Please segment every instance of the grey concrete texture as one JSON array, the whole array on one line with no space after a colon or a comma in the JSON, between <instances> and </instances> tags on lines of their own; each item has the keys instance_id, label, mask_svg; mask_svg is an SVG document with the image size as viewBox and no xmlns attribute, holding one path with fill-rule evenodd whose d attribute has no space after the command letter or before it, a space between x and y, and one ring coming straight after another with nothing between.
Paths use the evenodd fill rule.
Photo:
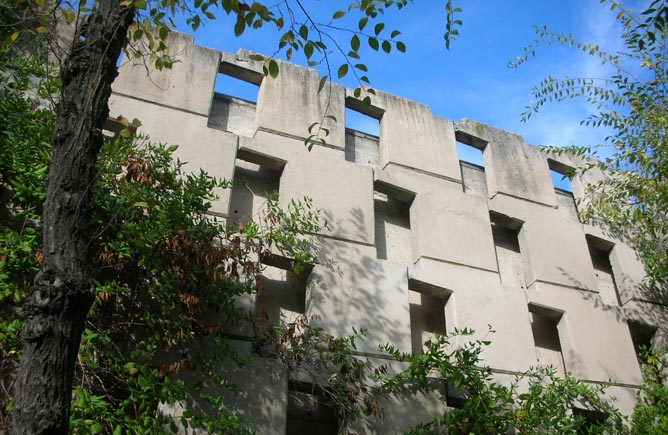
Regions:
<instances>
[{"instance_id":1,"label":"grey concrete texture","mask_svg":"<svg viewBox=\"0 0 668 435\"><path fill-rule=\"evenodd\" d=\"M587 184L606 175L595 170L573 181L573 194L555 191L550 176L549 167L576 167L589 161L567 155L548 155L543 149L527 144L521 136L467 119L455 122L433 115L428 106L379 91L368 108L355 99L352 90L335 85L318 93L318 72L281 61L278 78L262 76L262 62L248 59L250 52L222 53L195 45L192 37L172 33L168 43L180 60L172 70L154 71L139 61L126 62L115 85L110 114L143 121L140 131L164 143L179 145L178 154L187 169L237 181L231 191L220 191L211 212L233 222L244 209L257 218L270 188L276 189L282 206L307 195L332 227L311 236L318 262L307 281L297 282L284 271L268 269L264 282L267 292L239 300L239 306L250 311L266 311L272 322L288 322L300 314L332 334L343 336L364 327L369 333L359 349L366 356L383 358L377 344L392 343L405 353L421 347L413 343L415 337L427 337L430 329L474 328L474 339L489 339L492 343L483 353L484 363L503 373L519 373L548 357L536 342L531 313L547 313L555 319L561 357L565 370L591 383L612 380L624 411L632 409L633 393L642 380L627 321L638 322L656 331L654 343L665 343L668 312L660 295L648 294L640 284L644 276L642 264L630 248L577 217L574 199L582 197ZM248 415L258 422L258 433L285 433L288 375L265 369L274 386L247 384L249 374L232 373L247 392L237 409L256 406L266 393L276 398L261 415ZM386 401L393 419L368 424L360 433L388 433L443 411L443 400L431 394L410 391ZM213 92L217 74L224 74L258 85L257 103ZM380 121L380 138L345 128L345 107L367 113ZM463 141L483 151L484 168L460 162L455 142ZM310 153L304 144L310 124L323 121L330 132L325 146L315 145ZM253 332L246 324L227 328L230 336L251 338ZM439 313L421 306L429 301L438 304ZM272 366L275 362L263 360L257 363Z\"/></svg>"}]
</instances>

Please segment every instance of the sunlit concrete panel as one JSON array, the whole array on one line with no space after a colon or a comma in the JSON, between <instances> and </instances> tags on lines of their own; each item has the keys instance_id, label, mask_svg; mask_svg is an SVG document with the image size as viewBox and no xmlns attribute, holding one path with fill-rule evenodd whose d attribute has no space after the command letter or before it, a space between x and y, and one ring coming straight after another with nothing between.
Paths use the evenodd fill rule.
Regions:
<instances>
[{"instance_id":1,"label":"sunlit concrete panel","mask_svg":"<svg viewBox=\"0 0 668 435\"><path fill-rule=\"evenodd\" d=\"M147 134L152 142L157 142L169 145L179 145L174 154L176 158L185 163L184 169L198 175L202 169L209 175L221 179L232 179L237 146L237 136L232 134L208 128L206 118L157 105L118 95L112 95L110 102L110 116L114 118L121 115L131 120L138 117L142 124L138 130L139 134ZM212 202L211 212L226 217L230 193L228 189L214 189L218 199Z\"/></svg>"},{"instance_id":2,"label":"sunlit concrete panel","mask_svg":"<svg viewBox=\"0 0 668 435\"><path fill-rule=\"evenodd\" d=\"M527 145L522 136L508 132L468 119L464 119L456 124L456 129L488 142L483 152L489 196L493 196L499 193L505 194L552 206L556 205L556 199L545 155L538 148Z\"/></svg>"},{"instance_id":3,"label":"sunlit concrete panel","mask_svg":"<svg viewBox=\"0 0 668 435\"><path fill-rule=\"evenodd\" d=\"M209 112L214 91L215 80L217 75L221 56L221 52L196 45L192 36L176 32L171 32L166 42L169 48L169 53L176 61L171 68L165 68L158 70L150 64L150 60L147 55L136 59L126 59L119 68L119 76L114 82L112 91L125 95L151 101L183 110L207 116Z\"/></svg>"},{"instance_id":4,"label":"sunlit concrete panel","mask_svg":"<svg viewBox=\"0 0 668 435\"><path fill-rule=\"evenodd\" d=\"M450 120L434 116L428 106L389 94L377 91L375 95L371 95L373 105L384 111L380 120L380 168L384 167L391 163L411 168L450 179L461 181L461 173L457 156L453 124ZM352 90L348 90L348 96L352 98Z\"/></svg>"},{"instance_id":5,"label":"sunlit concrete panel","mask_svg":"<svg viewBox=\"0 0 668 435\"><path fill-rule=\"evenodd\" d=\"M497 268L494 244L487 206L485 199L475 196L467 195L460 190L445 190L417 196L411 208L411 221L414 238L414 250L416 258L424 257L449 262L466 265L472 267L497 272Z\"/></svg>"},{"instance_id":6,"label":"sunlit concrete panel","mask_svg":"<svg viewBox=\"0 0 668 435\"><path fill-rule=\"evenodd\" d=\"M535 364L535 356L524 291L502 286L497 273L475 269L469 267L421 258L409 271L409 278L451 291L446 308L447 330L450 334L455 328L472 328L476 333L470 338L463 337L455 339L452 343L459 344L472 339L489 340L492 344L484 349L483 356L485 363L493 367L519 371L527 370L531 364ZM490 332L490 324L495 332Z\"/></svg>"},{"instance_id":7,"label":"sunlit concrete panel","mask_svg":"<svg viewBox=\"0 0 668 435\"><path fill-rule=\"evenodd\" d=\"M566 370L581 379L596 381L612 380L618 383L637 385L641 384L641 376L630 334L623 313L619 308L602 306L601 299L596 293L563 288L559 286L536 282L527 292L528 302L546 308L563 312L558 328L564 361Z\"/></svg>"},{"instance_id":8,"label":"sunlit concrete panel","mask_svg":"<svg viewBox=\"0 0 668 435\"><path fill-rule=\"evenodd\" d=\"M345 103L345 91L342 86L334 84L328 84L319 92L320 77L317 71L285 62L277 61L279 65L279 75L275 78L268 76L263 80L259 92L256 118L257 128L303 139L318 134L326 140L327 144L343 150L345 145L345 123L344 119ZM315 123L321 123L324 130L318 131L319 126L315 126L309 133L308 128ZM335 119L325 118L332 115Z\"/></svg>"},{"instance_id":9,"label":"sunlit concrete panel","mask_svg":"<svg viewBox=\"0 0 668 435\"><path fill-rule=\"evenodd\" d=\"M368 244L374 244L373 180L371 168L345 161L335 162L314 157L309 159L301 159L288 162L281 177L280 194L280 202L283 207L287 206L291 199L311 198L315 208L321 209L321 217L329 222L330 230L323 229L323 233L338 238Z\"/></svg>"},{"instance_id":10,"label":"sunlit concrete panel","mask_svg":"<svg viewBox=\"0 0 668 435\"><path fill-rule=\"evenodd\" d=\"M525 265L524 270L527 287L535 281L548 282L593 291L597 291L597 284L582 225L578 222L563 218L557 209L505 196L498 196L488 201L490 210L517 220L524 222L519 232L519 243L523 261Z\"/></svg>"},{"instance_id":11,"label":"sunlit concrete panel","mask_svg":"<svg viewBox=\"0 0 668 435\"><path fill-rule=\"evenodd\" d=\"M429 387L425 389L414 386L405 387L396 393L383 398L379 402L384 414L380 417L370 417L353 422L346 428L346 433L358 435L399 435L420 423L424 423L440 417L447 411L445 389L444 382L438 379L432 379Z\"/></svg>"},{"instance_id":12,"label":"sunlit concrete panel","mask_svg":"<svg viewBox=\"0 0 668 435\"><path fill-rule=\"evenodd\" d=\"M408 292L408 284L406 268L394 263L376 259L374 251L362 246L346 246L351 244L330 239L322 241L321 247L330 254L325 263L316 265L311 274L306 292L306 315L312 325L323 327L326 332L341 337L353 334L353 327L359 331L362 327L369 332L363 343L358 343L358 350L373 353L379 353L378 344L392 343L402 352L411 352L411 331Z\"/></svg>"}]
</instances>

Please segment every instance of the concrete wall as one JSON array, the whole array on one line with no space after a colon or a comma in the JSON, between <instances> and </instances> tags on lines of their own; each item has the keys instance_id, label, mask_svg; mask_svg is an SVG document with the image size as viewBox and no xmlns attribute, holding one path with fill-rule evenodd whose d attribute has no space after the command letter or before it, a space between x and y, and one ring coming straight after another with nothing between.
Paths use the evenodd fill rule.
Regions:
<instances>
[{"instance_id":1,"label":"concrete wall","mask_svg":"<svg viewBox=\"0 0 668 435\"><path fill-rule=\"evenodd\" d=\"M169 46L181 57L172 70L148 71L141 62L123 65L111 102L111 115L142 119L141 131L158 141L179 145L178 154L188 169L234 180L234 188L221 192L211 211L233 223L261 215L267 195L274 191L283 206L293 198L310 197L332 227L313 236L319 263L306 281L278 268L267 269L260 294L238 300L242 308L266 313L272 323L288 322L303 313L312 323L335 335L348 335L353 328L369 330L367 338L357 349L368 357L382 357L377 344L391 342L402 351L421 351L421 341L436 333L469 326L477 331L475 337L493 341L483 354L484 362L507 376L546 361L591 383L612 380L621 408L632 410L635 389L642 381L627 320L657 331L653 342L665 344L668 313L656 295L642 293L643 266L628 247L578 220L574 198L581 198L587 183L603 175L590 172L586 180L573 180L573 194L556 191L550 178L549 167L576 167L580 162L569 156L548 156L542 149L527 144L521 136L467 119L455 122L433 115L427 106L379 91L370 109L354 99L351 90L334 85L330 94L318 91L318 72L282 62L278 78L263 77L261 63L248 60L248 52L221 53L194 45L191 37L172 33ZM253 366L232 374L246 392L240 406L252 402L263 412L247 411L257 422L258 433L285 433L286 415L300 414L289 403L317 400L287 389L291 374L282 372L272 361L259 360L270 387L254 377ZM444 411L443 399L411 390L387 400L390 420L366 422L360 433L392 433ZM217 74L226 74L257 85L257 103L213 92ZM345 107L365 112L380 121L379 138L345 128ZM339 122L325 121L330 133L327 146L315 146L310 153L304 145L308 126L331 113ZM484 168L460 162L455 142L460 140L483 151ZM226 332L239 338L253 334L247 324L227 327ZM265 407L268 394L274 399Z\"/></svg>"}]
</instances>

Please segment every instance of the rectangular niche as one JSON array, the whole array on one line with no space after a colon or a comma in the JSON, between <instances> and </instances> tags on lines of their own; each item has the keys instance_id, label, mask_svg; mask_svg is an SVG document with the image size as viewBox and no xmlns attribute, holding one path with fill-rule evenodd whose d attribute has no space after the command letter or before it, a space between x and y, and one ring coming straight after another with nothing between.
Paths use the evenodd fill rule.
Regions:
<instances>
[{"instance_id":1,"label":"rectangular niche","mask_svg":"<svg viewBox=\"0 0 668 435\"><path fill-rule=\"evenodd\" d=\"M412 241L410 218L410 208L414 197L409 193L397 189L392 186L377 182L374 188L374 230L377 258L407 265L413 264Z\"/></svg>"},{"instance_id":2,"label":"rectangular niche","mask_svg":"<svg viewBox=\"0 0 668 435\"><path fill-rule=\"evenodd\" d=\"M444 289L411 279L409 282L409 288L408 292L410 313L411 331L412 350L414 354L418 355L423 353L424 343L433 338L437 334L443 335L447 333L446 308L450 296L450 292Z\"/></svg>"},{"instance_id":3,"label":"rectangular niche","mask_svg":"<svg viewBox=\"0 0 668 435\"><path fill-rule=\"evenodd\" d=\"M240 150L237 155L228 211L228 226L236 226L240 224L246 224L250 221L258 222L266 210L267 201L273 195L277 197L284 163L246 151Z\"/></svg>"},{"instance_id":4,"label":"rectangular niche","mask_svg":"<svg viewBox=\"0 0 668 435\"><path fill-rule=\"evenodd\" d=\"M367 106L360 101L349 96L345 101L345 129L346 133L345 140L345 159L349 161L373 167L377 167L379 163L380 124L383 113L383 110L371 105Z\"/></svg>"},{"instance_id":5,"label":"rectangular niche","mask_svg":"<svg viewBox=\"0 0 668 435\"><path fill-rule=\"evenodd\" d=\"M335 408L327 402L324 392L320 386L307 383L291 381L289 385L288 393L287 416L286 435L303 435L307 434L330 435L335 435L339 433L339 424Z\"/></svg>"},{"instance_id":6,"label":"rectangular niche","mask_svg":"<svg viewBox=\"0 0 668 435\"><path fill-rule=\"evenodd\" d=\"M538 364L545 366L553 366L559 375L564 376L566 372L563 357L561 344L558 327L562 317L561 312L530 304L529 307L531 325Z\"/></svg>"},{"instance_id":7,"label":"rectangular niche","mask_svg":"<svg viewBox=\"0 0 668 435\"><path fill-rule=\"evenodd\" d=\"M257 290L255 305L255 313L266 319L270 325L284 325L295 322L299 316L305 315L306 285L309 272L298 275L291 270L268 265L259 278L261 287Z\"/></svg>"},{"instance_id":8,"label":"rectangular niche","mask_svg":"<svg viewBox=\"0 0 668 435\"><path fill-rule=\"evenodd\" d=\"M209 127L231 132L242 136L253 136L255 132L255 119L258 93L264 74L227 62L221 62L216 82L208 123Z\"/></svg>"},{"instance_id":9,"label":"rectangular niche","mask_svg":"<svg viewBox=\"0 0 668 435\"><path fill-rule=\"evenodd\" d=\"M463 184L463 188L466 193L485 197L489 196L487 187L483 155L487 142L481 139L460 131L455 131L455 137L457 145L457 151L460 162Z\"/></svg>"},{"instance_id":10,"label":"rectangular niche","mask_svg":"<svg viewBox=\"0 0 668 435\"><path fill-rule=\"evenodd\" d=\"M526 288L526 283L524 273L524 263L520 246L519 236L522 222L497 213L491 212L490 217L498 267L501 281L504 286L512 287L522 289Z\"/></svg>"},{"instance_id":11,"label":"rectangular niche","mask_svg":"<svg viewBox=\"0 0 668 435\"><path fill-rule=\"evenodd\" d=\"M590 235L586 235L587 244L596 278L599 294L604 303L608 305L620 305L619 296L617 287L610 259L610 255L614 247L613 243L604 240Z\"/></svg>"},{"instance_id":12,"label":"rectangular niche","mask_svg":"<svg viewBox=\"0 0 668 435\"><path fill-rule=\"evenodd\" d=\"M656 334L657 328L652 326L632 321L628 321L628 326L637 358L641 363L643 359L642 356L643 351L650 350L653 346L653 341Z\"/></svg>"},{"instance_id":13,"label":"rectangular niche","mask_svg":"<svg viewBox=\"0 0 668 435\"><path fill-rule=\"evenodd\" d=\"M548 165L556 196L558 206L563 215L564 215L575 220L579 220L578 214L573 193L571 180L576 169L552 159L548 159Z\"/></svg>"}]
</instances>

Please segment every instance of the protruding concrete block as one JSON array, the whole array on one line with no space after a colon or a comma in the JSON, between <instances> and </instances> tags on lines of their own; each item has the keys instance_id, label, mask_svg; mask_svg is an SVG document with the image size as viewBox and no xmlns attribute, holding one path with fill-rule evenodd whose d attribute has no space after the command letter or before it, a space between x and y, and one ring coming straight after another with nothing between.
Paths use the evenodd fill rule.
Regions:
<instances>
[{"instance_id":1,"label":"protruding concrete block","mask_svg":"<svg viewBox=\"0 0 668 435\"><path fill-rule=\"evenodd\" d=\"M174 155L184 163L184 170L197 174L202 170L219 179L232 179L237 146L237 136L232 134L208 128L206 117L183 112L118 95L113 95L109 102L111 117L122 115L129 119L138 118L142 123L139 132L150 136L150 141L179 146ZM212 203L211 213L222 216L227 216L230 193L230 189L216 189L214 193L218 195L218 199Z\"/></svg>"},{"instance_id":2,"label":"protruding concrete block","mask_svg":"<svg viewBox=\"0 0 668 435\"><path fill-rule=\"evenodd\" d=\"M446 289L452 292L448 300L446 315L447 330L450 334L455 328L472 328L476 333L471 337L460 337L452 342L456 345L474 339L487 340L491 341L491 346L484 348L483 361L491 367L515 371L526 371L530 365L535 365L535 354L528 317L528 311L524 291L502 286L496 273L448 263L439 262L422 258L409 271L409 278ZM495 332L490 333L490 325Z\"/></svg>"},{"instance_id":3,"label":"protruding concrete block","mask_svg":"<svg viewBox=\"0 0 668 435\"><path fill-rule=\"evenodd\" d=\"M498 196L489 201L490 210L524 222L519 232L520 249L525 265L525 277L528 286L537 281L546 282L593 291L597 291L596 280L591 262L583 229L581 224L570 219L564 219L557 209L505 196Z\"/></svg>"},{"instance_id":4,"label":"protruding concrete block","mask_svg":"<svg viewBox=\"0 0 668 435\"><path fill-rule=\"evenodd\" d=\"M320 78L317 71L285 62L279 61L279 73L276 78L265 77L260 88L256 118L257 128L262 130L303 139L317 133L317 125L309 133L308 128L315 123L321 123L323 127L329 131L328 136L323 129L319 135L326 140L328 145L344 150L345 144L345 136L344 105L345 91L343 87L335 84L327 85L318 93ZM325 116L334 116L336 121Z\"/></svg>"},{"instance_id":5,"label":"protruding concrete block","mask_svg":"<svg viewBox=\"0 0 668 435\"><path fill-rule=\"evenodd\" d=\"M323 230L323 233L340 239L369 244L374 244L373 187L373 178L371 168L344 161L334 162L310 156L314 158L296 160L288 162L281 177L280 202L285 208L291 199L312 198L314 207L322 209L321 217L329 222L331 230Z\"/></svg>"},{"instance_id":6,"label":"protruding concrete block","mask_svg":"<svg viewBox=\"0 0 668 435\"><path fill-rule=\"evenodd\" d=\"M483 198L467 195L460 190L444 190L417 196L411 208L411 225L414 236L414 252L417 259L422 257L460 264L475 268L494 272L498 271L497 267L490 220L486 202Z\"/></svg>"},{"instance_id":7,"label":"protruding concrete block","mask_svg":"<svg viewBox=\"0 0 668 435\"><path fill-rule=\"evenodd\" d=\"M553 186L551 181L546 157L538 148L527 145L522 136L504 131L466 118L455 125L456 129L487 142L486 146L483 152L488 191L490 196L500 193L556 207L556 199Z\"/></svg>"},{"instance_id":8,"label":"protruding concrete block","mask_svg":"<svg viewBox=\"0 0 668 435\"><path fill-rule=\"evenodd\" d=\"M169 48L169 54L177 60L170 69L156 70L150 63L147 57L129 60L121 65L119 69L120 75L114 82L113 91L120 94L150 101L182 110L208 116L214 91L215 80L219 67L221 52L196 45L193 37L184 33L171 32L166 42Z\"/></svg>"},{"instance_id":9,"label":"protruding concrete block","mask_svg":"<svg viewBox=\"0 0 668 435\"><path fill-rule=\"evenodd\" d=\"M314 266L307 288L306 305L307 318L313 325L323 327L326 332L341 337L351 335L354 327L358 331L363 328L369 333L363 343L357 343L358 350L371 353L379 353L378 344L391 343L403 352L411 352L411 333L408 294L408 282L406 268L390 262L376 259L373 251L361 246L332 240L322 239L321 246L329 262Z\"/></svg>"},{"instance_id":10,"label":"protruding concrete block","mask_svg":"<svg viewBox=\"0 0 668 435\"><path fill-rule=\"evenodd\" d=\"M640 385L642 380L628 327L621 309L613 307L602 307L601 300L598 294L560 287L554 285L536 282L527 292L528 302L563 312L559 325L559 336L566 370L582 380L606 381L611 379L617 383Z\"/></svg>"},{"instance_id":11,"label":"protruding concrete block","mask_svg":"<svg viewBox=\"0 0 668 435\"><path fill-rule=\"evenodd\" d=\"M457 156L454 129L451 121L432 114L428 106L382 92L378 92L372 96L372 103L374 107L378 107L382 115L380 119L380 167L385 168L389 163L444 177L454 180L461 181L461 173ZM353 98L353 91L348 89L347 94L349 98Z\"/></svg>"}]
</instances>

